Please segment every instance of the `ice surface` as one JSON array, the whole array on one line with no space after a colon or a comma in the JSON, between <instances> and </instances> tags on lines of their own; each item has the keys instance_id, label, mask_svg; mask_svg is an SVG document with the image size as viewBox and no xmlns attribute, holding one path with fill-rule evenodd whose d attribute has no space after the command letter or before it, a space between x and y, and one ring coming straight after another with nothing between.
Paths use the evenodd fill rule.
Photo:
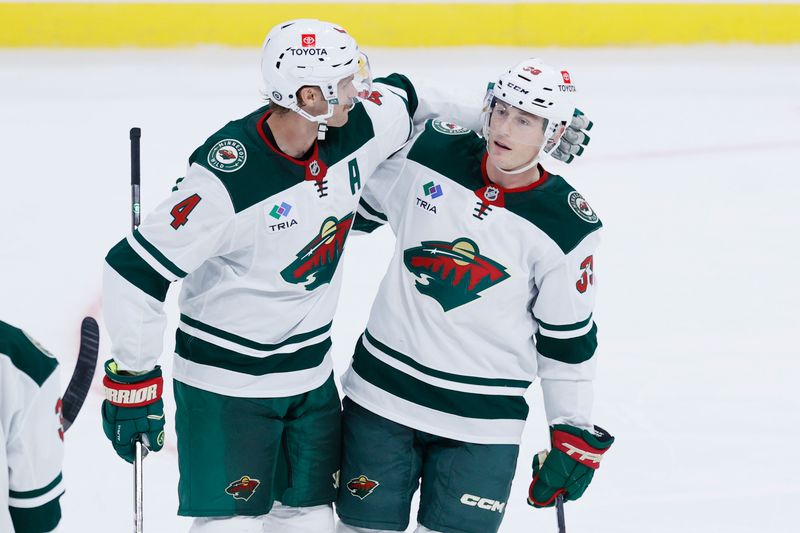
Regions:
<instances>
[{"instance_id":1,"label":"ice surface","mask_svg":"<svg viewBox=\"0 0 800 533\"><path fill-rule=\"evenodd\" d=\"M399 71L441 86L474 89L475 95L502 69L531 54L568 67L581 92L581 106L597 124L585 158L568 167L551 164L585 195L605 222L605 240L595 261L602 285L597 312L600 340L595 421L619 437L584 499L566 505L568 531L592 533L797 532L795 503L800 494L800 468L797 461L800 361L797 319L800 211L800 131L800 47L729 46L644 49L519 49L369 50L375 72ZM260 106L258 51L202 48L182 51L2 51L0 61L0 317L26 329L60 356L65 385L73 366L81 316L98 313L102 258L129 227L129 127L142 127L143 212L153 208L184 170L186 158L215 128ZM100 391L96 384L67 439L63 533L129 531L132 519L132 469L116 457L102 433L99 417ZM346 283L334 330L336 374L343 372L392 248L392 236L384 229L378 235L349 241L345 262ZM555 532L554 511L531 509L524 503L531 455L548 444L538 389L529 394L533 407L502 532ZM175 516L177 475L174 432L169 428L167 449L146 459L145 525L148 532L187 532L190 521ZM165 344L171 350L176 313L173 288L168 304L172 317ZM169 420L174 406L170 390L166 395ZM169 375L170 356L163 357Z\"/></svg>"}]
</instances>

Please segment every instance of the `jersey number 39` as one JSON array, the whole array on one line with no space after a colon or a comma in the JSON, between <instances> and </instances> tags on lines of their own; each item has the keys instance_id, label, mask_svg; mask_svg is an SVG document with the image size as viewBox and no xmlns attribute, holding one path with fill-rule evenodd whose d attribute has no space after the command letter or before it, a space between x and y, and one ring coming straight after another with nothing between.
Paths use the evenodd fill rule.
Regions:
<instances>
[{"instance_id":1,"label":"jersey number 39","mask_svg":"<svg viewBox=\"0 0 800 533\"><path fill-rule=\"evenodd\" d=\"M593 275L593 256L591 255L583 260L580 266L582 271L581 276L576 283L576 288L579 293L585 293L589 286L592 285L594 280Z\"/></svg>"},{"instance_id":2,"label":"jersey number 39","mask_svg":"<svg viewBox=\"0 0 800 533\"><path fill-rule=\"evenodd\" d=\"M201 197L197 194L193 194L193 195L176 204L172 209L170 213L172 215L173 219L170 225L176 230L187 223L189 214L192 212L201 200Z\"/></svg>"}]
</instances>

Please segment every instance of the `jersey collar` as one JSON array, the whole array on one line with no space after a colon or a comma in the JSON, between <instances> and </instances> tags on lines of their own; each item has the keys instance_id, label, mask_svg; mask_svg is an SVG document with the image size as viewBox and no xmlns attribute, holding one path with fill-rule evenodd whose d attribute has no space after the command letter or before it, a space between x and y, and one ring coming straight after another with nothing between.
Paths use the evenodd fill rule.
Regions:
<instances>
[{"instance_id":1,"label":"jersey collar","mask_svg":"<svg viewBox=\"0 0 800 533\"><path fill-rule=\"evenodd\" d=\"M327 173L327 165L319 158L319 142L315 139L312 149L311 155L305 160L297 159L286 154L282 151L269 139L264 130L267 120L273 111L267 110L257 124L257 132L265 144L270 150L294 164L303 167L305 171L305 180L321 183L324 179Z\"/></svg>"}]
</instances>

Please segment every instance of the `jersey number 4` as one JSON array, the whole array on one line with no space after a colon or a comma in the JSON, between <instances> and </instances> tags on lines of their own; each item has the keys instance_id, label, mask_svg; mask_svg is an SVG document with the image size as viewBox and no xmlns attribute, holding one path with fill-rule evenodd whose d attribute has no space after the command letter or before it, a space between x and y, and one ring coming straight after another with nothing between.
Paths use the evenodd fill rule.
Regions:
<instances>
[{"instance_id":1,"label":"jersey number 4","mask_svg":"<svg viewBox=\"0 0 800 533\"><path fill-rule=\"evenodd\" d=\"M581 265L582 273L580 279L576 283L576 288L579 293L585 293L589 286L593 284L593 256L591 255L582 260Z\"/></svg>"},{"instance_id":2,"label":"jersey number 4","mask_svg":"<svg viewBox=\"0 0 800 533\"><path fill-rule=\"evenodd\" d=\"M170 213L172 215L173 219L170 225L176 230L187 223L189 214L192 212L201 200L201 197L197 194L193 194L193 195L176 204L172 209Z\"/></svg>"}]
</instances>

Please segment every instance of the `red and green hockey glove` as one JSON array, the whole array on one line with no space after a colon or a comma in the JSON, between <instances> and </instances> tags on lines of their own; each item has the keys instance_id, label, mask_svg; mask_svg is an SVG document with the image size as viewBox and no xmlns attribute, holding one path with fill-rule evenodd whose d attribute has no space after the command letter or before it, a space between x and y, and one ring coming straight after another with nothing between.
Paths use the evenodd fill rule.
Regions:
<instances>
[{"instance_id":1,"label":"red and green hockey glove","mask_svg":"<svg viewBox=\"0 0 800 533\"><path fill-rule=\"evenodd\" d=\"M558 495L563 493L565 501L576 500L581 497L590 483L603 455L610 448L615 438L598 426L594 426L594 432L566 425L561 424L550 427L552 450L539 452L533 459L533 479L529 487L528 504L539 508L553 506Z\"/></svg>"},{"instance_id":2,"label":"red and green hockey glove","mask_svg":"<svg viewBox=\"0 0 800 533\"><path fill-rule=\"evenodd\" d=\"M101 409L104 432L111 442L117 454L131 464L134 460L134 443L136 438L141 436L142 443L151 451L159 451L164 445L164 425L165 421L162 398L163 380L160 366L156 366L152 371L139 375L125 375L118 372L116 363L113 359L104 363L106 375L103 380L106 398Z\"/></svg>"},{"instance_id":3,"label":"red and green hockey glove","mask_svg":"<svg viewBox=\"0 0 800 533\"><path fill-rule=\"evenodd\" d=\"M593 124L583 112L576 108L574 111L572 120L566 129L559 142L558 146L550 152L550 156L566 163L572 162L576 156L580 156L583 154L585 147L589 142L590 138L586 132L592 130Z\"/></svg>"}]
</instances>

